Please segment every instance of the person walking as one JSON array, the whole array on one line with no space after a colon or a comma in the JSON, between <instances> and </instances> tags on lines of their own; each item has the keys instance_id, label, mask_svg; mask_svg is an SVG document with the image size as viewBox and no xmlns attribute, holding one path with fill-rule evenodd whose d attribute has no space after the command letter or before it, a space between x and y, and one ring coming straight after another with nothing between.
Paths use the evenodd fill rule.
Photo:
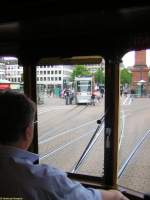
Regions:
<instances>
[{"instance_id":1,"label":"person walking","mask_svg":"<svg viewBox=\"0 0 150 200\"><path fill-rule=\"evenodd\" d=\"M95 96L95 91L93 91L91 97L91 105L95 106L95 98L96 94Z\"/></svg>"}]
</instances>

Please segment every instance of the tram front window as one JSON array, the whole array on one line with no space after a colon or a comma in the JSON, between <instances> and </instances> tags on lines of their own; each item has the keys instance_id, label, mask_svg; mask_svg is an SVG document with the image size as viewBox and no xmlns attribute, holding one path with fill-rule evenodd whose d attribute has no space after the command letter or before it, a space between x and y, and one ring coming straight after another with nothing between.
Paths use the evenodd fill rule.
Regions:
<instances>
[{"instance_id":1,"label":"tram front window","mask_svg":"<svg viewBox=\"0 0 150 200\"><path fill-rule=\"evenodd\" d=\"M91 92L91 81L77 81L77 91L80 92Z\"/></svg>"},{"instance_id":2,"label":"tram front window","mask_svg":"<svg viewBox=\"0 0 150 200\"><path fill-rule=\"evenodd\" d=\"M131 52L124 56L123 61L126 56L128 61L131 58L135 61L131 63L129 69L126 63L124 65L120 70L120 80L121 84L120 95L120 122L119 145L119 158L118 179L118 183L121 185L140 192L149 192L150 184L150 157L149 155L150 149L149 145L150 141L150 127L149 123L150 119L150 108L149 97L150 93L149 70L149 64L146 59L150 56L149 52L145 50Z\"/></svg>"},{"instance_id":3,"label":"tram front window","mask_svg":"<svg viewBox=\"0 0 150 200\"><path fill-rule=\"evenodd\" d=\"M76 104L75 98L76 92L76 88L74 81L70 79L71 75L73 72L73 65L47 65L46 69L44 66L45 65L37 66L37 84L40 79L42 71L46 71L44 76L46 77L44 96L44 103L38 106L38 139L40 159L40 163L46 163L61 169L67 172L72 172L80 174L90 175L99 177L103 176L104 148L104 120L96 134L95 131L98 125L97 120L101 118L104 114L104 98L100 97L98 100L95 96L95 106L91 105L91 103L87 104ZM81 82L77 84L78 91L80 86L83 90L91 92L91 81L86 82ZM101 95L99 91L99 82L95 83L95 87L99 95ZM62 71L62 73L58 73L52 74L51 71ZM62 75L61 79L57 78L57 80L54 78ZM95 132L94 140L90 140ZM93 69L95 66L93 63Z\"/></svg>"}]
</instances>

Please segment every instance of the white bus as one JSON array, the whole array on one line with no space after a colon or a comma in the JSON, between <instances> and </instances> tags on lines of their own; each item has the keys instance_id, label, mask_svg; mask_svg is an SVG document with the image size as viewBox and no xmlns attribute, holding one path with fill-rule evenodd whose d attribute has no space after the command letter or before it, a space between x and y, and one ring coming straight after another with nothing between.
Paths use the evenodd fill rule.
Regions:
<instances>
[{"instance_id":1,"label":"white bus","mask_svg":"<svg viewBox=\"0 0 150 200\"><path fill-rule=\"evenodd\" d=\"M91 98L92 92L94 85L92 76L83 76L81 77L75 77L74 83L75 95L75 100L76 104L84 103L88 104L91 103Z\"/></svg>"}]
</instances>

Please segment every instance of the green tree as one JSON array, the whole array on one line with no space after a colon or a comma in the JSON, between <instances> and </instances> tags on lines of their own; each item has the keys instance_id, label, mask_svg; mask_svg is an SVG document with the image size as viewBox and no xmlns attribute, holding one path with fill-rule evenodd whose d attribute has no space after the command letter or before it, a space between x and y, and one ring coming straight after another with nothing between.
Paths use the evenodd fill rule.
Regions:
<instances>
[{"instance_id":1,"label":"green tree","mask_svg":"<svg viewBox=\"0 0 150 200\"><path fill-rule=\"evenodd\" d=\"M83 76L87 76L91 75L91 72L85 67L87 66L81 65L76 65L74 68L72 73L71 74L70 81L73 81L75 77Z\"/></svg>"},{"instance_id":2,"label":"green tree","mask_svg":"<svg viewBox=\"0 0 150 200\"><path fill-rule=\"evenodd\" d=\"M120 80L122 85L125 85L126 83L130 84L131 82L132 75L131 74L128 70L129 69L124 68L122 70L121 68L120 75Z\"/></svg>"},{"instance_id":3,"label":"green tree","mask_svg":"<svg viewBox=\"0 0 150 200\"><path fill-rule=\"evenodd\" d=\"M103 69L97 69L97 70L94 75L95 77L95 82L99 83L104 84L105 78L104 72Z\"/></svg>"}]
</instances>

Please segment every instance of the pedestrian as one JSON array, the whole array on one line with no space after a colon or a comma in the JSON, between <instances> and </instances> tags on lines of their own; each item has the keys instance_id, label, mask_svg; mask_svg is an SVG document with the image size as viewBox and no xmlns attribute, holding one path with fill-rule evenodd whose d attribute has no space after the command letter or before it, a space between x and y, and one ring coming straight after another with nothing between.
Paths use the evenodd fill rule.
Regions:
<instances>
[{"instance_id":1,"label":"pedestrian","mask_svg":"<svg viewBox=\"0 0 150 200\"><path fill-rule=\"evenodd\" d=\"M64 92L66 105L69 105L70 103L70 93L69 89L65 89L65 91Z\"/></svg>"},{"instance_id":2,"label":"pedestrian","mask_svg":"<svg viewBox=\"0 0 150 200\"><path fill-rule=\"evenodd\" d=\"M130 92L130 97L132 101L133 101L133 100L135 93L134 89L132 88Z\"/></svg>"},{"instance_id":3,"label":"pedestrian","mask_svg":"<svg viewBox=\"0 0 150 200\"><path fill-rule=\"evenodd\" d=\"M95 93L97 101L98 102L100 103L100 100L101 98L99 89L97 89L97 91Z\"/></svg>"},{"instance_id":4,"label":"pedestrian","mask_svg":"<svg viewBox=\"0 0 150 200\"><path fill-rule=\"evenodd\" d=\"M69 97L70 101L70 103L71 105L74 98L74 93L73 89L71 90L70 91L69 95L70 99Z\"/></svg>"},{"instance_id":5,"label":"pedestrian","mask_svg":"<svg viewBox=\"0 0 150 200\"><path fill-rule=\"evenodd\" d=\"M91 105L95 106L95 98L96 94L95 96L95 91L93 91L91 97Z\"/></svg>"},{"instance_id":6,"label":"pedestrian","mask_svg":"<svg viewBox=\"0 0 150 200\"><path fill-rule=\"evenodd\" d=\"M51 88L50 91L48 92L50 92L49 96L51 97L52 92Z\"/></svg>"},{"instance_id":7,"label":"pedestrian","mask_svg":"<svg viewBox=\"0 0 150 200\"><path fill-rule=\"evenodd\" d=\"M102 86L100 90L101 95L102 99L104 95L104 88Z\"/></svg>"},{"instance_id":8,"label":"pedestrian","mask_svg":"<svg viewBox=\"0 0 150 200\"><path fill-rule=\"evenodd\" d=\"M124 88L124 96L127 97L128 91L128 89L126 88Z\"/></svg>"}]
</instances>

